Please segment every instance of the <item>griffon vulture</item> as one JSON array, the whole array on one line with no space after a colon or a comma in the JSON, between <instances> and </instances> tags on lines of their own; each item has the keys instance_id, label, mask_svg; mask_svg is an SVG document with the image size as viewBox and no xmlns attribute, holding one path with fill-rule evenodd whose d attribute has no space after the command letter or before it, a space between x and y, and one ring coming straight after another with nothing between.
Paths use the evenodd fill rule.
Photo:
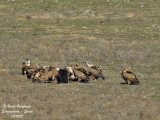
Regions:
<instances>
[{"instance_id":1,"label":"griffon vulture","mask_svg":"<svg viewBox=\"0 0 160 120\"><path fill-rule=\"evenodd\" d=\"M73 68L73 70L75 74L75 75L78 79L78 82L88 82L90 80L88 75L83 72L78 70L79 69Z\"/></svg>"},{"instance_id":2,"label":"griffon vulture","mask_svg":"<svg viewBox=\"0 0 160 120\"><path fill-rule=\"evenodd\" d=\"M132 72L126 69L124 69L121 74L122 78L125 80L126 84L131 85L139 85L140 84L135 74Z\"/></svg>"}]
</instances>

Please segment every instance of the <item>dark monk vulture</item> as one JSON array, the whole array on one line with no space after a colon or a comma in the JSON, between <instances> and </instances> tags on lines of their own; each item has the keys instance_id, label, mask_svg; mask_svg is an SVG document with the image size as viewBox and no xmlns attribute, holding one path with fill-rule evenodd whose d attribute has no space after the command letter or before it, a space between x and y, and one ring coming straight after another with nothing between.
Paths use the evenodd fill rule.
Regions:
<instances>
[{"instance_id":1,"label":"dark monk vulture","mask_svg":"<svg viewBox=\"0 0 160 120\"><path fill-rule=\"evenodd\" d=\"M126 84L131 85L139 85L139 83L138 79L137 79L135 74L130 71L126 69L124 69L121 74L121 75L124 79L126 83Z\"/></svg>"}]
</instances>

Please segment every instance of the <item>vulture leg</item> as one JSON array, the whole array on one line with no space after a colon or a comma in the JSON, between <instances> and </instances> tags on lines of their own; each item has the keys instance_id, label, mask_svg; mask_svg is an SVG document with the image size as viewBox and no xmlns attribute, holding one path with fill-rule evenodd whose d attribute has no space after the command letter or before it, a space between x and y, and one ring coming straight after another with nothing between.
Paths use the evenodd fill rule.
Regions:
<instances>
[{"instance_id":1,"label":"vulture leg","mask_svg":"<svg viewBox=\"0 0 160 120\"><path fill-rule=\"evenodd\" d=\"M95 80L96 78L93 74L91 77L92 80Z\"/></svg>"},{"instance_id":2,"label":"vulture leg","mask_svg":"<svg viewBox=\"0 0 160 120\"><path fill-rule=\"evenodd\" d=\"M128 85L132 84L131 83L131 81L129 80L127 80Z\"/></svg>"},{"instance_id":3,"label":"vulture leg","mask_svg":"<svg viewBox=\"0 0 160 120\"><path fill-rule=\"evenodd\" d=\"M78 82L81 82L82 79L80 78L78 78Z\"/></svg>"}]
</instances>

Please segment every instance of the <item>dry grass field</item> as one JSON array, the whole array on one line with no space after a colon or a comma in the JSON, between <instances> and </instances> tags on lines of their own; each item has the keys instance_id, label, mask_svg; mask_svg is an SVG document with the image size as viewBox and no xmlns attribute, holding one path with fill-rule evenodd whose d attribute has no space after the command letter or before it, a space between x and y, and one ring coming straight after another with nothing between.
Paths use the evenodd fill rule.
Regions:
<instances>
[{"instance_id":1,"label":"dry grass field","mask_svg":"<svg viewBox=\"0 0 160 120\"><path fill-rule=\"evenodd\" d=\"M0 0L0 97L0 120L10 120L12 115L23 115L23 120L160 120L160 32L160 0ZM49 65L65 67L67 63L77 63L81 64L85 61L100 66L106 79L104 81L100 79L96 81L91 81L87 83L53 84L53 83L44 84L34 83L25 76L21 75L21 65L25 58L29 58L33 64ZM120 75L123 68L128 68L136 74L140 82L140 85L124 85L119 83L125 82ZM7 110L20 110L19 114L7 113L1 113L5 105L24 105L33 107L27 110L33 111L33 113L23 113L24 109L19 109L7 108Z\"/></svg>"}]
</instances>

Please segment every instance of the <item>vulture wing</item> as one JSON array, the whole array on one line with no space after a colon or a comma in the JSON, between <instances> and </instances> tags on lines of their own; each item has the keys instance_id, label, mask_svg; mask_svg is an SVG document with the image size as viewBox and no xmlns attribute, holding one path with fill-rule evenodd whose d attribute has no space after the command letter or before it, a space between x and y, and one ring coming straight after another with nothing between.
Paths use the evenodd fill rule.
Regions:
<instances>
[{"instance_id":1,"label":"vulture wing","mask_svg":"<svg viewBox=\"0 0 160 120\"><path fill-rule=\"evenodd\" d=\"M136 83L140 84L139 83L138 79L137 79L135 74L132 72L128 71L125 73L123 73L124 79L126 79L130 80L133 84L138 84Z\"/></svg>"},{"instance_id":2,"label":"vulture wing","mask_svg":"<svg viewBox=\"0 0 160 120\"><path fill-rule=\"evenodd\" d=\"M78 78L85 79L86 79L86 75L82 72L78 70L75 69L73 70L75 74Z\"/></svg>"},{"instance_id":3,"label":"vulture wing","mask_svg":"<svg viewBox=\"0 0 160 120\"><path fill-rule=\"evenodd\" d=\"M95 76L99 78L99 77L103 79L104 81L105 77L101 74L103 73L99 71L99 70L91 68L88 68L89 71Z\"/></svg>"}]
</instances>

